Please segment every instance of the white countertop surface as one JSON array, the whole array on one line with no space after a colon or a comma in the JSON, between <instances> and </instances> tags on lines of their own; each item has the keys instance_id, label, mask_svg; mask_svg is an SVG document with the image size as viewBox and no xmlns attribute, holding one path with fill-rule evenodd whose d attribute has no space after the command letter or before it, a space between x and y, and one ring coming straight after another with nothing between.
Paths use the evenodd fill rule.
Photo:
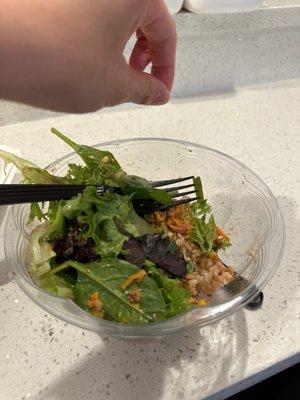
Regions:
<instances>
[{"instance_id":1,"label":"white countertop surface","mask_svg":"<svg viewBox=\"0 0 300 400\"><path fill-rule=\"evenodd\" d=\"M44 166L70 150L50 134L50 127L55 126L81 142L92 144L107 140L127 137L150 136L179 138L214 147L239 159L261 176L270 187L282 208L287 228L287 240L285 253L279 269L264 291L265 299L262 309L254 312L242 310L216 324L189 333L150 343L133 343L98 335L72 326L46 313L25 296L12 279L3 251L3 222L1 227L0 246L0 400L79 400L83 399L164 400L222 399L300 360L300 306L297 282L300 266L299 238L300 232L300 80L295 79L272 84L248 87L222 95L210 95L175 101L163 107L125 107L83 116L65 116L0 127L0 144L19 148L24 156Z\"/></svg>"}]
</instances>

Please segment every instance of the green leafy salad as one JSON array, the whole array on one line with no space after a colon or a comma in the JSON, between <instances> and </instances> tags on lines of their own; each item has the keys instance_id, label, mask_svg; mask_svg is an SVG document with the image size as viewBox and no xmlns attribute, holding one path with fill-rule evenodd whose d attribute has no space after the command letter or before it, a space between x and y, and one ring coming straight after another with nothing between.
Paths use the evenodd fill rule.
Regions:
<instances>
[{"instance_id":1,"label":"green leafy salad","mask_svg":"<svg viewBox=\"0 0 300 400\"><path fill-rule=\"evenodd\" d=\"M183 312L190 308L207 304L210 295L222 284L229 282L234 273L231 267L224 266L218 256L218 251L230 245L228 236L216 224L209 205L204 197L200 177L194 178L197 201L148 214L142 214L136 205L141 200L163 205L171 202L170 193L153 187L145 178L126 174L111 152L77 144L53 128L52 132L73 148L85 165L69 164L67 174L63 177L56 176L26 160L1 150L0 156L7 163L13 163L23 175L23 184L86 184L84 191L69 200L52 201L46 204L31 203L29 223L35 223L28 244L28 272L33 281L40 287L54 295L71 299L85 311L96 317L122 323L143 324L165 319ZM96 190L100 184L110 189L100 194ZM219 272L216 280L216 267Z\"/></svg>"}]
</instances>

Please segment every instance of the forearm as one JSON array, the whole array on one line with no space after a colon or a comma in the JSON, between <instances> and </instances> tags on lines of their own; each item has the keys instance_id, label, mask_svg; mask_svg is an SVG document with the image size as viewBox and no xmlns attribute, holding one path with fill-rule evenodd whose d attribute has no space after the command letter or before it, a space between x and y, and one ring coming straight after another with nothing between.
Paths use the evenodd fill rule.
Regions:
<instances>
[{"instance_id":1,"label":"forearm","mask_svg":"<svg viewBox=\"0 0 300 400\"><path fill-rule=\"evenodd\" d=\"M174 24L162 0L84 0L0 0L0 98L23 102L37 106L61 111L78 112L86 112L129 101L146 104L163 104L168 101L174 75L176 36ZM122 53L128 38L138 30L142 32L143 38L137 41L131 60L131 67L126 62ZM143 74L146 65L142 61L146 52L152 65L152 74Z\"/></svg>"},{"instance_id":2,"label":"forearm","mask_svg":"<svg viewBox=\"0 0 300 400\"><path fill-rule=\"evenodd\" d=\"M74 7L68 8L70 1L56 1L46 2L42 0L1 0L0 5L0 97L11 100L29 103L41 107L66 111L84 111L83 106L84 96L83 83L88 73L89 62L88 53L82 54L82 44L76 52L76 39L84 40L84 32L80 31L81 22L76 14L71 17L69 13L75 13ZM87 112L90 108L87 102Z\"/></svg>"}]
</instances>

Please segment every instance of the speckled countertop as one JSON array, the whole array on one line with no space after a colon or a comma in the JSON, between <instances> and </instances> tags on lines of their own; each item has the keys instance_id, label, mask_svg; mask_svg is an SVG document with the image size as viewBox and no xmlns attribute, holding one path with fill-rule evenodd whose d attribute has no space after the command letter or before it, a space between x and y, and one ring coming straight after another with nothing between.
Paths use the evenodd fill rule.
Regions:
<instances>
[{"instance_id":1,"label":"speckled countertop","mask_svg":"<svg viewBox=\"0 0 300 400\"><path fill-rule=\"evenodd\" d=\"M222 399L298 361L300 348L299 344L299 288L296 283L300 265L299 241L300 229L300 139L299 135L300 117L300 80L293 79L277 83L248 87L221 95L208 95L182 100L176 99L164 107L117 109L84 116L64 116L2 127L0 131L1 144L20 148L25 157L44 165L69 151L66 146L49 134L49 128L54 125L80 141L91 144L109 139L138 136L153 136L181 138L217 148L242 161L260 175L271 188L283 210L287 228L287 239L285 255L278 271L265 289L265 301L261 309L254 312L242 310L216 324L189 333L154 342L136 343L106 337L71 326L46 313L25 296L13 281L3 253L3 222L1 227L0 248L0 370L1 400L75 400L88 399L137 400Z\"/></svg>"},{"instance_id":2,"label":"speckled countertop","mask_svg":"<svg viewBox=\"0 0 300 400\"><path fill-rule=\"evenodd\" d=\"M49 135L49 128L54 125L72 135L78 140L90 144L109 139L138 136L155 136L181 138L217 148L241 160L261 176L274 192L282 208L287 226L287 243L284 258L278 271L264 291L266 299L261 310L254 312L242 310L216 324L188 334L177 336L153 343L132 343L83 331L59 320L46 313L28 299L13 281L3 253L3 211L0 216L0 400L81 400L118 399L131 400L222 399L299 361L299 287L296 282L299 271L300 197L299 162L300 146L299 136L300 118L300 8L296 0L291 0L285 9L266 9L252 13L210 16L180 14L175 17L179 33L176 81L171 105L155 108L125 106L85 116L65 116L7 102L0 102L0 144L19 148L25 157L44 165L69 151L66 146ZM266 0L265 4L270 7L280 5L280 0Z\"/></svg>"}]
</instances>

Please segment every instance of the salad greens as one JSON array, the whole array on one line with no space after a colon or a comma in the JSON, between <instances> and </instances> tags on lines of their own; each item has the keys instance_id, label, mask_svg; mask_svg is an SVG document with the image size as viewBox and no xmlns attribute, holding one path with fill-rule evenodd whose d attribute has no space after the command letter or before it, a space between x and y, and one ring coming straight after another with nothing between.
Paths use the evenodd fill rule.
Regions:
<instances>
[{"instance_id":1,"label":"salad greens","mask_svg":"<svg viewBox=\"0 0 300 400\"><path fill-rule=\"evenodd\" d=\"M128 277L138 271L139 268L125 261L117 259L106 259L99 262L95 262L84 264L73 261L66 262L66 268L70 266L74 268L79 272L75 290L75 302L87 311L90 311L86 304L91 294L97 292L103 304L103 311L113 320L125 323L145 323L164 318L166 313L164 300L161 292L153 280L146 275L142 280L138 286L137 282L130 285L130 290L139 289L140 297L138 304L130 302L128 298L128 290L122 290L121 285Z\"/></svg>"},{"instance_id":2,"label":"salad greens","mask_svg":"<svg viewBox=\"0 0 300 400\"><path fill-rule=\"evenodd\" d=\"M63 238L69 225L69 220L84 227L81 234L83 238L89 238L93 240L95 244L96 255L103 257L117 257L121 251L124 243L127 237L119 231L114 219L116 218L121 221L127 232L134 236L141 236L147 234L153 233L153 228L143 219L136 214L134 210L129 196L122 196L115 194L106 194L100 197L97 193L96 188L91 186L86 188L84 192L70 200L61 200L58 204L56 211L49 219L44 237L47 240Z\"/></svg>"},{"instance_id":3,"label":"salad greens","mask_svg":"<svg viewBox=\"0 0 300 400\"><path fill-rule=\"evenodd\" d=\"M211 206L207 203L207 199L204 198L202 183L200 177L196 177L194 180L194 185L196 193L197 200L192 206L192 211L194 220L193 222L194 228L192 232L191 237L200 247L201 251L205 254L209 254L213 250L214 242L216 234L216 225L214 217L211 213Z\"/></svg>"},{"instance_id":4,"label":"salad greens","mask_svg":"<svg viewBox=\"0 0 300 400\"><path fill-rule=\"evenodd\" d=\"M167 310L167 318L185 311L189 306L189 301L191 294L189 290L182 287L181 283L179 279L172 279L167 276L162 269L157 268L155 264L147 260L145 264L149 274L157 284L161 291L165 301Z\"/></svg>"},{"instance_id":5,"label":"salad greens","mask_svg":"<svg viewBox=\"0 0 300 400\"><path fill-rule=\"evenodd\" d=\"M186 261L181 249L167 223L154 224L151 216L141 216L136 212L134 200L141 199L167 205L171 200L170 194L154 187L144 178L126 174L111 152L75 143L53 127L52 132L70 146L81 158L83 165L72 163L68 165L68 173L63 177L59 177L22 158L0 150L0 157L7 163L13 163L23 175L23 184L87 184L86 190L69 200L52 201L47 205L32 204L29 222L40 222L30 235L28 250L28 272L37 285L56 296L70 298L84 310L92 315L121 323L142 324L164 319L179 314L191 307L191 292L186 286L186 275L195 273L197 266L193 261ZM217 238L216 231L217 227L209 205L204 197L201 180L198 176L193 180L198 200L191 205L185 217L192 230L186 231L187 239L199 245L199 251L205 256L229 245L229 241L222 238ZM95 186L103 184L113 189L101 195L97 193ZM166 211L164 216L160 216L161 221L168 216Z\"/></svg>"}]
</instances>

